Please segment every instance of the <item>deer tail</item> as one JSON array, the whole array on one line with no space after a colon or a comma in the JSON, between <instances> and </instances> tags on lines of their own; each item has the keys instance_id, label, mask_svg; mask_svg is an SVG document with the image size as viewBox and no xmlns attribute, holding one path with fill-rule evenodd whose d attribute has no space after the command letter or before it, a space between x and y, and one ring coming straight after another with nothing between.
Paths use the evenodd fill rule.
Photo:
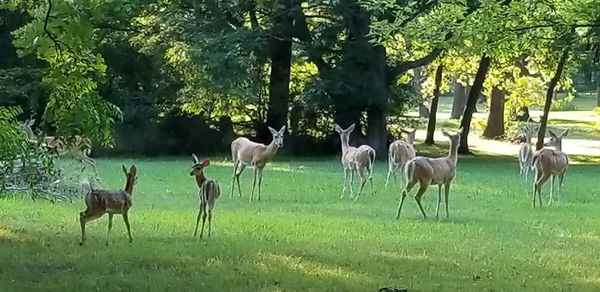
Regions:
<instances>
[{"instance_id":1,"label":"deer tail","mask_svg":"<svg viewBox=\"0 0 600 292\"><path fill-rule=\"evenodd\" d=\"M373 170L373 166L376 156L375 150L371 148L371 149L368 150L369 162L370 176L372 176Z\"/></svg>"},{"instance_id":2,"label":"deer tail","mask_svg":"<svg viewBox=\"0 0 600 292\"><path fill-rule=\"evenodd\" d=\"M404 167L405 167L405 172L404 170L405 176L405 182L412 181L412 177L413 178L416 165L414 161L412 160L411 160L407 162Z\"/></svg>"}]
</instances>

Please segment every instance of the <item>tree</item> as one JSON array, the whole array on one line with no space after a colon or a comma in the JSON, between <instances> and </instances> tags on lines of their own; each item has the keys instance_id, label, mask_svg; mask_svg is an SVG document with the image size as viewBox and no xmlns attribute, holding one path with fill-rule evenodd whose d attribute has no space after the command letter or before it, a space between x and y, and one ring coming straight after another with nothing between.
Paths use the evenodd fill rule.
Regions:
<instances>
[{"instance_id":1,"label":"tree","mask_svg":"<svg viewBox=\"0 0 600 292\"><path fill-rule=\"evenodd\" d=\"M477 72L475 76L474 81L468 96L467 103L460 125L463 130L461 136L458 152L462 154L470 154L468 143L468 136L470 131L470 127L474 111L485 81L487 73L489 69L491 62L491 57L485 55L481 57L481 58Z\"/></svg>"},{"instance_id":2,"label":"tree","mask_svg":"<svg viewBox=\"0 0 600 292\"><path fill-rule=\"evenodd\" d=\"M435 86L432 99L430 113L428 121L426 141L425 139L424 144L431 145L435 144L434 137L435 128L437 111L440 94L440 90L442 81L443 65L441 62L437 67L435 75Z\"/></svg>"}]
</instances>

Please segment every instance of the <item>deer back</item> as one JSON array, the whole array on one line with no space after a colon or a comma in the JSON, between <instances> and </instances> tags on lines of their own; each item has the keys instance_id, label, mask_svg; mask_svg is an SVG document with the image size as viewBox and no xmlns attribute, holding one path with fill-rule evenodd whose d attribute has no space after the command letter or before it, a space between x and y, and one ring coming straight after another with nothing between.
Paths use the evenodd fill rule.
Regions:
<instances>
[{"instance_id":1,"label":"deer back","mask_svg":"<svg viewBox=\"0 0 600 292\"><path fill-rule=\"evenodd\" d=\"M567 169L569 162L568 156L564 152L557 150L543 148L534 154L533 162L534 166L537 170L543 174L558 174L563 173Z\"/></svg>"},{"instance_id":2,"label":"deer back","mask_svg":"<svg viewBox=\"0 0 600 292\"><path fill-rule=\"evenodd\" d=\"M103 208L105 212L116 214L122 214L127 212L131 208L132 204L132 199L131 195L124 191L93 190L87 193L85 198L85 202L88 209L92 209Z\"/></svg>"},{"instance_id":3,"label":"deer back","mask_svg":"<svg viewBox=\"0 0 600 292\"><path fill-rule=\"evenodd\" d=\"M211 209L213 208L217 199L219 198L220 194L220 188L218 182L214 180L210 179L207 179L202 185L200 189L200 199L201 203L203 203Z\"/></svg>"},{"instance_id":4,"label":"deer back","mask_svg":"<svg viewBox=\"0 0 600 292\"><path fill-rule=\"evenodd\" d=\"M389 160L393 162L398 164L405 163L416 156L415 148L410 144L400 140L398 140L389 145Z\"/></svg>"}]
</instances>

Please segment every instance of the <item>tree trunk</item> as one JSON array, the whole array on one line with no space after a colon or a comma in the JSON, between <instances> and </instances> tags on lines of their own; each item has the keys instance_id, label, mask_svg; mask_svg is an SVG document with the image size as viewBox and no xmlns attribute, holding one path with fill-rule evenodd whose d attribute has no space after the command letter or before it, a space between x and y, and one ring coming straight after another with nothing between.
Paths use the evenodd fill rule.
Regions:
<instances>
[{"instance_id":1,"label":"tree trunk","mask_svg":"<svg viewBox=\"0 0 600 292\"><path fill-rule=\"evenodd\" d=\"M460 141L458 152L464 154L470 154L468 143L468 137L473 114L476 108L477 103L481 92L483 88L483 84L486 78L487 73L492 59L488 56L484 55L480 60L478 69L473 83L468 96L467 103L461 122L461 127L463 130Z\"/></svg>"},{"instance_id":2,"label":"tree trunk","mask_svg":"<svg viewBox=\"0 0 600 292\"><path fill-rule=\"evenodd\" d=\"M563 52L558 64L554 75L550 81L548 86L544 108L543 116L541 117L539 130L536 145L536 149L539 150L543 147L546 130L549 114L556 86L560 79L566 62L568 58L569 54L569 49L565 49Z\"/></svg>"},{"instance_id":3,"label":"tree trunk","mask_svg":"<svg viewBox=\"0 0 600 292\"><path fill-rule=\"evenodd\" d=\"M273 128L278 129L287 124L290 94L289 88L292 50L292 43L288 40L274 40L273 42L271 58L271 67L269 89L269 98L267 114L267 124Z\"/></svg>"},{"instance_id":4,"label":"tree trunk","mask_svg":"<svg viewBox=\"0 0 600 292\"><path fill-rule=\"evenodd\" d=\"M414 74L413 81L413 87L416 93L416 98L419 102L419 117L422 118L427 118L429 115L429 111L425 111L423 110L424 106L423 105L424 99L421 92L422 90L422 85L421 80L422 76L421 72L422 68L420 67L416 67L418 68L413 69Z\"/></svg>"},{"instance_id":5,"label":"tree trunk","mask_svg":"<svg viewBox=\"0 0 600 292\"><path fill-rule=\"evenodd\" d=\"M439 100L443 69L443 64L438 64L435 75L435 84L429 117L427 131L427 135L426 139L424 143L428 145L432 145L435 144L434 137L435 128L436 122L436 117Z\"/></svg>"},{"instance_id":6,"label":"tree trunk","mask_svg":"<svg viewBox=\"0 0 600 292\"><path fill-rule=\"evenodd\" d=\"M387 123L385 111L385 108L377 105L372 105L368 107L367 114L367 136L368 144L376 151L377 157L386 157L387 153L387 141L388 137L387 132Z\"/></svg>"},{"instance_id":7,"label":"tree trunk","mask_svg":"<svg viewBox=\"0 0 600 292\"><path fill-rule=\"evenodd\" d=\"M451 114L449 119L459 119L462 115L464 111L466 103L467 97L467 90L465 86L464 86L454 78L453 83L454 90L453 91L454 95Z\"/></svg>"},{"instance_id":8,"label":"tree trunk","mask_svg":"<svg viewBox=\"0 0 600 292\"><path fill-rule=\"evenodd\" d=\"M500 137L504 135L504 108L506 92L497 88L498 87L493 87L491 93L491 99L489 113L486 127L482 136L489 139L494 139Z\"/></svg>"},{"instance_id":9,"label":"tree trunk","mask_svg":"<svg viewBox=\"0 0 600 292\"><path fill-rule=\"evenodd\" d=\"M596 92L597 102L597 106L600 107L600 71L597 71L595 79L596 77L597 88Z\"/></svg>"}]
</instances>

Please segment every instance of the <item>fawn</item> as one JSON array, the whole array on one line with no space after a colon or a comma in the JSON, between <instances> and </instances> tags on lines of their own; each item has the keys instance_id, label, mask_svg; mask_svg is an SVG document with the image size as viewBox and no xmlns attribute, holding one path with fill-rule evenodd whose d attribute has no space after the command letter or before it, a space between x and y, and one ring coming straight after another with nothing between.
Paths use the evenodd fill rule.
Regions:
<instances>
[{"instance_id":1,"label":"fawn","mask_svg":"<svg viewBox=\"0 0 600 292\"><path fill-rule=\"evenodd\" d=\"M108 213L108 229L106 239L106 245L109 245L109 237L112 227L114 214L121 214L127 229L130 244L132 241L132 237L130 229L130 224L128 218L128 212L132 205L132 200L133 188L137 180L137 168L133 164L128 172L123 164L122 168L126 178L126 185L124 190L117 191L99 190L94 190L88 182L84 182L84 185L87 186L88 190L85 196L85 202L87 207L85 211L81 212L79 217L81 228L81 238L80 245L83 245L85 241L85 226L87 222L97 219Z\"/></svg>"},{"instance_id":2,"label":"fawn","mask_svg":"<svg viewBox=\"0 0 600 292\"><path fill-rule=\"evenodd\" d=\"M204 229L207 216L208 216L208 237L210 238L211 231L212 211L215 205L216 201L220 195L220 190L218 182L214 180L207 179L203 172L204 168L210 165L210 162L207 158L200 163L195 154L192 154L193 165L189 176L195 176L197 184L200 190L199 195L200 202L199 209L200 209L198 214L194 234L194 238L197 234L200 219L202 218L202 224L200 238L204 237L203 236Z\"/></svg>"}]
</instances>

